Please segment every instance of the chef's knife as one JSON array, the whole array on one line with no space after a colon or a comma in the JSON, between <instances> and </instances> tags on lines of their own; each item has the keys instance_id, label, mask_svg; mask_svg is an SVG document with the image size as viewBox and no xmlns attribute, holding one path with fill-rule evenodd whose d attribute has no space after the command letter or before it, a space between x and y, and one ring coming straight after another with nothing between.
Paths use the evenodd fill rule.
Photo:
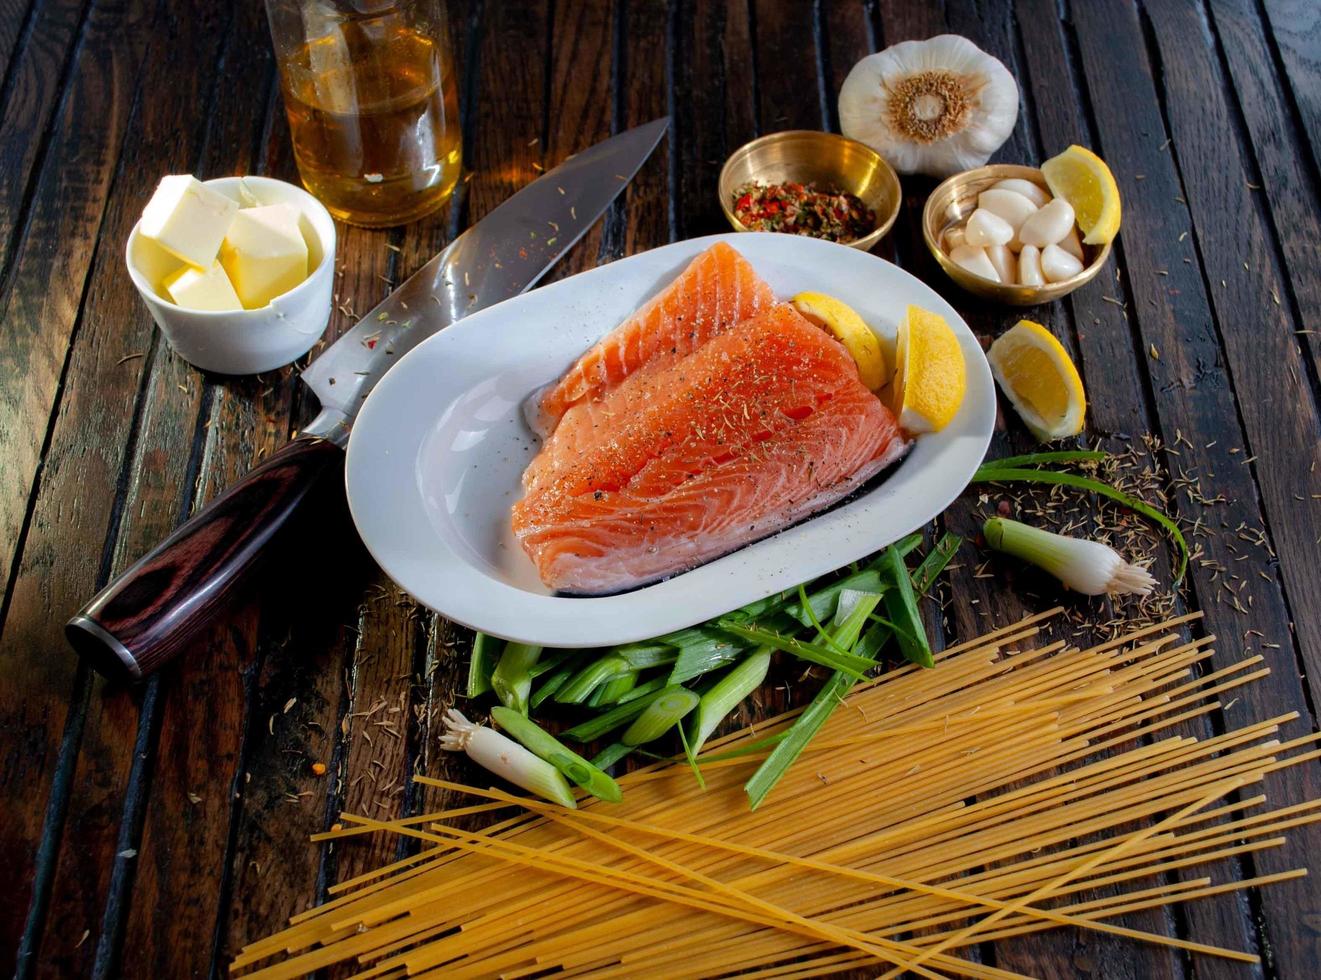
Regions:
<instances>
[{"instance_id":1,"label":"chef's knife","mask_svg":"<svg viewBox=\"0 0 1321 980\"><path fill-rule=\"evenodd\" d=\"M514 194L438 254L308 366L301 376L320 400L321 412L303 432L203 509L109 585L66 625L66 635L77 652L106 677L142 679L182 651L206 626L250 569L271 538L289 519L318 477L342 466L344 448L359 407L389 367L420 342L463 316L525 292L596 222L648 158L669 125L666 117L610 138L578 154Z\"/></svg>"}]
</instances>

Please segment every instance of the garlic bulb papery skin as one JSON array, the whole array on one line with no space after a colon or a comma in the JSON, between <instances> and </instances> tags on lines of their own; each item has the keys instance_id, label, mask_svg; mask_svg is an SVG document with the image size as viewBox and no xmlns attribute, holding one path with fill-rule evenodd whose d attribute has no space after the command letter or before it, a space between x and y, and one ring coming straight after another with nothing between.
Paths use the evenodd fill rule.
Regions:
<instances>
[{"instance_id":1,"label":"garlic bulb papery skin","mask_svg":"<svg viewBox=\"0 0 1321 980\"><path fill-rule=\"evenodd\" d=\"M904 41L863 59L854 66L842 86L838 102L842 134L871 146L899 172L944 177L983 165L1011 134L1018 116L1019 94L1017 82L1002 63L960 35L942 35L923 41Z\"/></svg>"},{"instance_id":2,"label":"garlic bulb papery skin","mask_svg":"<svg viewBox=\"0 0 1321 980\"><path fill-rule=\"evenodd\" d=\"M983 528L984 539L991 548L1016 556L1040 567L1054 576L1071 589L1088 595L1117 594L1148 595L1157 584L1146 568L1131 564L1112 548L1099 542L1060 535L1005 518L993 518L986 521Z\"/></svg>"}]
</instances>

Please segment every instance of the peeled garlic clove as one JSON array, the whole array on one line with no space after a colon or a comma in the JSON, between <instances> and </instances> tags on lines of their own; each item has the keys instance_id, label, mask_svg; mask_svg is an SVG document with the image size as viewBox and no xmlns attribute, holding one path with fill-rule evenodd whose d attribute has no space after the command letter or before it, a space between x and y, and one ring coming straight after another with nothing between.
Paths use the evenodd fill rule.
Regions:
<instances>
[{"instance_id":1,"label":"peeled garlic clove","mask_svg":"<svg viewBox=\"0 0 1321 980\"><path fill-rule=\"evenodd\" d=\"M1014 229L1007 221L992 212L979 208L973 212L966 225L965 230L966 241L969 245L982 247L992 245L1006 245L1014 236Z\"/></svg>"},{"instance_id":2,"label":"peeled garlic clove","mask_svg":"<svg viewBox=\"0 0 1321 980\"><path fill-rule=\"evenodd\" d=\"M986 254L994 267L1001 283L1006 284L1014 284L1017 278L1015 257L1006 245L994 245L986 248Z\"/></svg>"},{"instance_id":3,"label":"peeled garlic clove","mask_svg":"<svg viewBox=\"0 0 1321 980\"><path fill-rule=\"evenodd\" d=\"M1017 234L1025 220L1038 210L1038 206L1024 196L1014 191L999 189L993 189L982 192L978 197L979 208L992 212L1005 220Z\"/></svg>"},{"instance_id":4,"label":"peeled garlic clove","mask_svg":"<svg viewBox=\"0 0 1321 980\"><path fill-rule=\"evenodd\" d=\"M956 226L948 229L944 232L943 238L944 248L947 254L955 248L966 244L966 237L964 229L960 226Z\"/></svg>"},{"instance_id":5,"label":"peeled garlic clove","mask_svg":"<svg viewBox=\"0 0 1321 980\"><path fill-rule=\"evenodd\" d=\"M1018 258L1018 283L1027 286L1039 286L1044 284L1044 279L1041 264L1040 250L1034 246L1023 246Z\"/></svg>"},{"instance_id":6,"label":"peeled garlic clove","mask_svg":"<svg viewBox=\"0 0 1321 980\"><path fill-rule=\"evenodd\" d=\"M1022 244L1040 247L1056 244L1063 240L1074 226L1075 216L1073 208L1063 199L1056 198L1041 208L1024 222L1018 232L1018 236Z\"/></svg>"},{"instance_id":7,"label":"peeled garlic clove","mask_svg":"<svg viewBox=\"0 0 1321 980\"><path fill-rule=\"evenodd\" d=\"M1042 250L1040 260L1042 273L1045 280L1052 283L1071 278L1081 272L1083 268L1082 262L1056 244L1049 244Z\"/></svg>"},{"instance_id":8,"label":"peeled garlic clove","mask_svg":"<svg viewBox=\"0 0 1321 980\"><path fill-rule=\"evenodd\" d=\"M1008 178L995 183L991 189L1006 190L1020 194L1029 199L1038 208L1048 203L1052 198L1049 192L1031 181L1020 178Z\"/></svg>"},{"instance_id":9,"label":"peeled garlic clove","mask_svg":"<svg viewBox=\"0 0 1321 980\"><path fill-rule=\"evenodd\" d=\"M950 251L950 258L955 264L976 275L994 282L999 282L999 275L994 265L983 248L964 244Z\"/></svg>"},{"instance_id":10,"label":"peeled garlic clove","mask_svg":"<svg viewBox=\"0 0 1321 980\"><path fill-rule=\"evenodd\" d=\"M1060 247L1083 263L1085 258L1078 232L1076 224L1064 239L1059 242Z\"/></svg>"},{"instance_id":11,"label":"peeled garlic clove","mask_svg":"<svg viewBox=\"0 0 1321 980\"><path fill-rule=\"evenodd\" d=\"M856 64L842 85L838 102L842 134L871 146L901 173L919 173L943 177L983 165L1011 134L1017 119L1019 100L1018 84L1003 64L967 39L956 35L942 35L921 41L906 41L864 58Z\"/></svg>"}]
</instances>

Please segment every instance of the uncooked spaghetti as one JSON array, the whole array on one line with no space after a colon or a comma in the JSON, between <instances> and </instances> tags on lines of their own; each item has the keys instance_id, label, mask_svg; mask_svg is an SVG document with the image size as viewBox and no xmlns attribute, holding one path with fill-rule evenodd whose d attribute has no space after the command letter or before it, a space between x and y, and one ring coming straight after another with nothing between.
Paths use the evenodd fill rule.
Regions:
<instances>
[{"instance_id":1,"label":"uncooked spaghetti","mask_svg":"<svg viewBox=\"0 0 1321 980\"><path fill-rule=\"evenodd\" d=\"M1178 629L1191 615L1144 627L1088 650L1031 643L1051 611L944 652L935 670L899 669L854 690L765 807L749 811L742 785L766 738L788 727L794 712L713 742L699 759L705 791L683 766L659 765L622 776L623 804L585 800L577 812L504 792L418 778L471 798L453 810L388 822L345 814L349 826L321 838L376 831L416 838L427 845L419 854L336 886L331 902L293 918L289 929L245 947L230 969L257 978L295 977L340 962L358 967L364 977L572 976L650 978L690 976L807 977L861 966L928 976L1010 977L1018 975L960 957L967 946L1059 927L1085 928L1228 960L1256 962L1254 954L1120 926L1111 920L1123 914L1302 876L1302 869L1250 879L1176 878L1169 873L1281 845L1283 830L1321 819L1321 800L1268 811L1252 789L1268 772L1315 759L1317 735L1277 738L1292 713L1199 741L1170 729L1219 708L1217 696L1269 673L1259 656L1207 671L1213 637L1185 642ZM514 814L479 833L456 828L458 816L503 810Z\"/></svg>"}]
</instances>

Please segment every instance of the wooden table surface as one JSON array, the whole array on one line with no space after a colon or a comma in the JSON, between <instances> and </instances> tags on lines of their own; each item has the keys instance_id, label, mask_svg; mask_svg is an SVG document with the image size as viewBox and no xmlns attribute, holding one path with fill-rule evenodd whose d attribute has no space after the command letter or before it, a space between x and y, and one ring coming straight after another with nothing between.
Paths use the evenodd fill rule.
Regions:
<instances>
[{"instance_id":1,"label":"wooden table surface","mask_svg":"<svg viewBox=\"0 0 1321 980\"><path fill-rule=\"evenodd\" d=\"M393 840L324 851L306 842L343 808L388 818L439 803L407 781L412 771L443 772L432 721L462 678L470 634L417 608L367 558L332 484L245 600L177 665L135 690L107 683L73 658L62 624L104 582L307 421L316 405L289 370L238 380L200 375L167 349L124 272L123 241L161 174L296 176L262 9L257 0L0 0L0 620L0 969L24 975L222 975L232 952L324 895L327 885L394 856ZM865 53L906 38L961 32L1004 60L1025 90L1017 130L995 160L1034 163L1074 142L1097 148L1118 174L1125 222L1111 268L1066 301L1035 311L1075 355L1090 395L1089 438L1116 449L1162 444L1151 460L1184 522L1203 521L1184 605L1203 610L1226 660L1259 651L1274 669L1208 726L1299 712L1302 732L1321 693L1320 333L1321 6L1314 0L954 0L938 1L464 0L451 5L464 115L467 181L447 211L402 230L341 229L334 337L457 233L539 172L615 131L670 113L672 135L609 215L551 274L554 279L677 239L723 230L714 185L726 153L761 132L837 126L835 95L850 66ZM980 951L999 967L1054 977L1315 976L1321 959L1321 888L1316 878L1129 917L1130 926L1261 952L1261 970L1198 960L1104 936L1057 930ZM1004 567L978 578L975 554L949 577L938 639L966 638L1055 600L1013 588ZM947 282L922 249L917 220L931 181L905 178L905 208L880 252L943 291L979 333L995 335L1019 315L973 302ZM1321 854L1321 831L1306 828L1230 870L1243 877L1296 867ZM1321 771L1303 766L1271 777L1268 792L1280 805L1321 795ZM970 493L940 523L967 532L981 511ZM993 456L1030 445L1015 419L997 435Z\"/></svg>"}]
</instances>

